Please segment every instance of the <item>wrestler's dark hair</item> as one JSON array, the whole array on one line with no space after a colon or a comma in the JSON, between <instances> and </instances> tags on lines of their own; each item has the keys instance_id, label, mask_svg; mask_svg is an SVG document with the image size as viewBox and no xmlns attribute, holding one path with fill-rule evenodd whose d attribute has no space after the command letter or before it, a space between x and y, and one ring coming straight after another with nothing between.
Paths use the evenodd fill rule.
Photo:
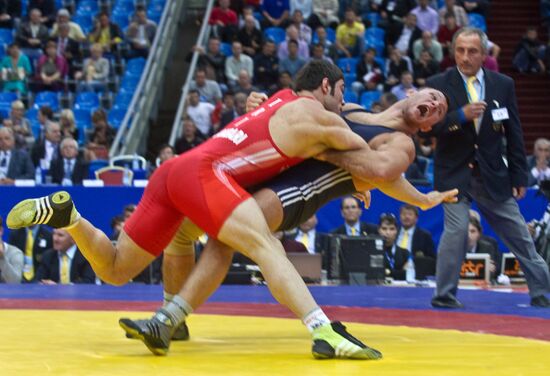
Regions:
<instances>
[{"instance_id":1,"label":"wrestler's dark hair","mask_svg":"<svg viewBox=\"0 0 550 376\"><path fill-rule=\"evenodd\" d=\"M328 79L331 89L331 95L334 94L335 85L339 80L343 80L343 72L335 64L322 60L312 60L299 70L295 79L295 90L300 91L304 90L311 91L315 90L320 87L324 78Z\"/></svg>"}]
</instances>

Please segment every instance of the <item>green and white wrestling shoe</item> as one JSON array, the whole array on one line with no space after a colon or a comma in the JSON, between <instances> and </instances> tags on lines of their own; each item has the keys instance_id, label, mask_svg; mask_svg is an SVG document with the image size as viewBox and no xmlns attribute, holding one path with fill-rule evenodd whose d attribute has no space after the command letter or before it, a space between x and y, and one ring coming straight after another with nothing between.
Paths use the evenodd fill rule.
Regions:
<instances>
[{"instance_id":1,"label":"green and white wrestling shoe","mask_svg":"<svg viewBox=\"0 0 550 376\"><path fill-rule=\"evenodd\" d=\"M317 328L312 333L314 342L312 348L313 356L317 359L325 359L338 358L347 359L370 360L382 359L382 354L378 351L367 346L347 332L345 327L340 321L335 321Z\"/></svg>"},{"instance_id":2,"label":"green and white wrestling shoe","mask_svg":"<svg viewBox=\"0 0 550 376\"><path fill-rule=\"evenodd\" d=\"M63 191L59 191L49 195L34 199L27 199L20 202L11 209L6 219L7 226L11 229L16 229L30 226L38 224L44 224L56 228L62 228L67 227L75 223L81 217L74 206L72 199L68 192Z\"/></svg>"}]
</instances>

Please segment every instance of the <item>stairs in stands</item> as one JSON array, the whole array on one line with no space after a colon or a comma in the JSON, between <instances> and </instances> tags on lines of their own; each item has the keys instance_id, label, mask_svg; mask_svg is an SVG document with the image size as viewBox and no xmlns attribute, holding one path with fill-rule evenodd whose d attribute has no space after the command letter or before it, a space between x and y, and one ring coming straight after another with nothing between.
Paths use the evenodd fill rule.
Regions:
<instances>
[{"instance_id":1,"label":"stairs in stands","mask_svg":"<svg viewBox=\"0 0 550 376\"><path fill-rule=\"evenodd\" d=\"M502 48L499 58L500 71L512 77L515 81L520 117L522 124L527 153L531 154L533 145L535 139L541 137L550 138L550 75L519 74L513 71L511 62L515 48L529 26L539 26L539 36L547 42L547 36L545 30L541 25L540 8L540 0L491 0L490 13L487 21L489 39Z\"/></svg>"}]
</instances>

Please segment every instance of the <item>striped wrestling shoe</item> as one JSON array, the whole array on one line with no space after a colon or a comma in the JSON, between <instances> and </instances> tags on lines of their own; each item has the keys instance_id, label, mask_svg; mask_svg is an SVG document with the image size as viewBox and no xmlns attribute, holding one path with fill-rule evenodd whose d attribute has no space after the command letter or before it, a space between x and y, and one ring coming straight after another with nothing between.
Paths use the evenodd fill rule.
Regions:
<instances>
[{"instance_id":1,"label":"striped wrestling shoe","mask_svg":"<svg viewBox=\"0 0 550 376\"><path fill-rule=\"evenodd\" d=\"M189 340L190 335L189 334L189 330L185 322L184 322L178 326L174 332L171 338L172 341L185 341ZM133 320L126 318L121 318L118 322L123 322L126 327L139 327L144 325L146 320ZM132 332L126 330L126 338L133 339L140 339L139 336L134 336Z\"/></svg>"},{"instance_id":2,"label":"striped wrestling shoe","mask_svg":"<svg viewBox=\"0 0 550 376\"><path fill-rule=\"evenodd\" d=\"M167 355L170 345L171 339L176 329L168 313L161 308L155 314L151 319L143 320L120 319L119 324L123 329L128 334L133 338L140 339L154 355Z\"/></svg>"},{"instance_id":3,"label":"striped wrestling shoe","mask_svg":"<svg viewBox=\"0 0 550 376\"><path fill-rule=\"evenodd\" d=\"M367 346L347 332L345 327L339 320L315 329L313 332L313 342L312 350L313 356L317 359L327 359L336 358L349 359L372 360L381 359L382 355L380 352Z\"/></svg>"},{"instance_id":4,"label":"striped wrestling shoe","mask_svg":"<svg viewBox=\"0 0 550 376\"><path fill-rule=\"evenodd\" d=\"M40 198L23 200L11 209L6 219L7 226L11 229L16 229L30 226L38 224L44 224L56 228L61 228L69 226L78 220L79 215L75 208L71 197L68 192L63 191L59 191Z\"/></svg>"}]
</instances>

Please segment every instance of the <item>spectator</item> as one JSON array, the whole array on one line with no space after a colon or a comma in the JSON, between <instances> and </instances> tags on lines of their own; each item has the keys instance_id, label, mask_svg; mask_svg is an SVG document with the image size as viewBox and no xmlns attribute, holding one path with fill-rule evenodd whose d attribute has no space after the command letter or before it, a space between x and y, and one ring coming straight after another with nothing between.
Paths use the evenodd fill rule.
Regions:
<instances>
[{"instance_id":1,"label":"spectator","mask_svg":"<svg viewBox=\"0 0 550 376\"><path fill-rule=\"evenodd\" d=\"M432 35L436 35L439 27L439 17L437 11L431 7L429 5L430 0L418 0L418 6L410 12L417 16L417 24L419 28L423 31L429 31Z\"/></svg>"},{"instance_id":2,"label":"spectator","mask_svg":"<svg viewBox=\"0 0 550 376\"><path fill-rule=\"evenodd\" d=\"M189 92L186 113L193 121L200 132L204 138L208 138L211 134L212 130L212 124L211 117L213 112L215 108L211 103L205 102L201 102L200 99L199 92L196 90L190 90Z\"/></svg>"},{"instance_id":3,"label":"spectator","mask_svg":"<svg viewBox=\"0 0 550 376\"><path fill-rule=\"evenodd\" d=\"M390 54L389 58L386 63L387 64L386 73L386 77L385 86L386 90L391 90L391 88L399 83L401 75L406 71L412 71L412 67L410 63L410 59L403 57L399 49L393 49Z\"/></svg>"},{"instance_id":4,"label":"spectator","mask_svg":"<svg viewBox=\"0 0 550 376\"><path fill-rule=\"evenodd\" d=\"M454 35L461 27L457 25L455 16L451 13L447 13L444 18L444 23L440 25L440 27L438 31L437 38L441 45L442 46L444 55L447 57L451 48L452 39Z\"/></svg>"},{"instance_id":5,"label":"spectator","mask_svg":"<svg viewBox=\"0 0 550 376\"><path fill-rule=\"evenodd\" d=\"M299 225L296 234L292 237L298 242L302 243L310 254L321 253L322 249L320 243L323 236L316 232L316 228L318 221L315 214L303 223Z\"/></svg>"},{"instance_id":6,"label":"spectator","mask_svg":"<svg viewBox=\"0 0 550 376\"><path fill-rule=\"evenodd\" d=\"M417 89L414 85L414 82L412 73L408 71L404 71L401 75L400 80L400 84L395 86L391 89L391 93L395 95L399 100L405 99L410 91L417 91Z\"/></svg>"},{"instance_id":7,"label":"spectator","mask_svg":"<svg viewBox=\"0 0 550 376\"><path fill-rule=\"evenodd\" d=\"M285 59L280 59L279 72L287 72L291 75L292 79L300 69L306 64L305 60L298 56L298 51L299 47L297 40L288 40L288 55Z\"/></svg>"},{"instance_id":8,"label":"spectator","mask_svg":"<svg viewBox=\"0 0 550 376\"><path fill-rule=\"evenodd\" d=\"M57 37L59 25L64 24L69 24L69 37L79 42L83 42L87 39L81 28L78 24L72 21L71 20L70 14L67 9L60 9L57 14L57 22L53 26L51 33L51 37Z\"/></svg>"},{"instance_id":9,"label":"spectator","mask_svg":"<svg viewBox=\"0 0 550 376\"><path fill-rule=\"evenodd\" d=\"M58 36L54 39L57 44L57 54L65 58L69 66L69 72L71 76L74 76L76 69L76 64L82 63L82 56L81 51L80 44L77 40L70 38L69 34L70 28L68 24L60 24L58 30Z\"/></svg>"},{"instance_id":10,"label":"spectator","mask_svg":"<svg viewBox=\"0 0 550 376\"><path fill-rule=\"evenodd\" d=\"M155 159L155 164L150 166L148 173L148 179L157 168L165 162L172 158L176 157L176 153L175 148L168 144L162 144L159 149L156 160ZM177 144L178 140L176 143L177 148ZM119 230L123 227L121 227L118 230ZM184 132L185 134L185 127ZM120 232L118 231L117 234ZM117 237L118 239L118 234Z\"/></svg>"},{"instance_id":11,"label":"spectator","mask_svg":"<svg viewBox=\"0 0 550 376\"><path fill-rule=\"evenodd\" d=\"M139 6L136 8L134 20L129 26L126 32L126 37L130 45L130 53L129 57L147 57L154 40L157 29L156 23L148 19L145 7Z\"/></svg>"},{"instance_id":12,"label":"spectator","mask_svg":"<svg viewBox=\"0 0 550 376\"><path fill-rule=\"evenodd\" d=\"M36 76L39 88L42 90L58 91L64 89L64 81L69 71L67 62L63 56L57 55L57 46L55 41L48 41L46 45L45 52L38 60Z\"/></svg>"},{"instance_id":13,"label":"spectator","mask_svg":"<svg viewBox=\"0 0 550 376\"><path fill-rule=\"evenodd\" d=\"M338 55L336 47L331 41L327 39L327 33L326 29L322 26L319 26L316 30L317 37L318 41L317 44L322 45L324 50L324 55L330 57L333 61L338 58Z\"/></svg>"},{"instance_id":14,"label":"spectator","mask_svg":"<svg viewBox=\"0 0 550 376\"><path fill-rule=\"evenodd\" d=\"M419 212L417 207L407 204L400 207L400 226L396 242L400 247L409 251L414 260L418 257L426 257L436 259L435 248L431 233L424 229L418 227Z\"/></svg>"},{"instance_id":15,"label":"spectator","mask_svg":"<svg viewBox=\"0 0 550 376\"><path fill-rule=\"evenodd\" d=\"M81 185L83 180L87 178L88 174L88 163L84 160L83 156L79 154L78 143L72 138L65 138L61 141L60 150L60 155L51 162L49 174L51 175L53 184L60 184L64 186Z\"/></svg>"},{"instance_id":16,"label":"spectator","mask_svg":"<svg viewBox=\"0 0 550 376\"><path fill-rule=\"evenodd\" d=\"M376 55L376 50L373 48L368 48L359 62L356 67L356 73L357 81L352 84L353 91L359 96L363 90L373 91L371 90L377 90L379 84L383 82L384 78L382 68L375 59Z\"/></svg>"},{"instance_id":17,"label":"spectator","mask_svg":"<svg viewBox=\"0 0 550 376\"><path fill-rule=\"evenodd\" d=\"M13 43L8 46L8 55L4 57L0 63L1 73L1 78L3 82L3 92L18 92L21 94L27 94L27 78L32 72L31 64L27 56L22 53L16 43Z\"/></svg>"},{"instance_id":18,"label":"spectator","mask_svg":"<svg viewBox=\"0 0 550 376\"><path fill-rule=\"evenodd\" d=\"M59 155L59 144L61 140L61 132L59 124L51 121L46 123L45 128L45 136L43 140L35 143L31 151L31 158L35 168L39 167L44 170L49 170L51 161Z\"/></svg>"},{"instance_id":19,"label":"spectator","mask_svg":"<svg viewBox=\"0 0 550 376\"><path fill-rule=\"evenodd\" d=\"M468 14L472 13L476 13L486 17L489 5L487 0L461 0L462 4Z\"/></svg>"},{"instance_id":20,"label":"spectator","mask_svg":"<svg viewBox=\"0 0 550 376\"><path fill-rule=\"evenodd\" d=\"M239 15L239 21L238 26L240 30L243 26L244 28L245 19L249 16L253 16L254 20L254 24L256 29L261 30L261 26L259 21L255 18L254 11L255 13L255 9L252 5L248 5L243 8L242 14Z\"/></svg>"},{"instance_id":21,"label":"spectator","mask_svg":"<svg viewBox=\"0 0 550 376\"><path fill-rule=\"evenodd\" d=\"M384 111L390 107L398 101L398 99L395 95L390 92L384 92L380 98L380 103L382 110L383 111Z\"/></svg>"},{"instance_id":22,"label":"spectator","mask_svg":"<svg viewBox=\"0 0 550 376\"><path fill-rule=\"evenodd\" d=\"M108 60L103 55L103 49L101 45L96 43L91 46L90 50L91 54L90 58L85 59L83 65L83 71L75 72L75 78L80 81L78 87L79 91L102 91L106 92L108 89L107 81L110 73L110 65Z\"/></svg>"},{"instance_id":23,"label":"spectator","mask_svg":"<svg viewBox=\"0 0 550 376\"><path fill-rule=\"evenodd\" d=\"M95 275L91 266L78 249L73 239L67 231L63 229L55 229L53 232L53 247L44 253L42 262L36 272L36 281L46 285L65 284L91 284L95 283Z\"/></svg>"},{"instance_id":24,"label":"spectator","mask_svg":"<svg viewBox=\"0 0 550 376\"><path fill-rule=\"evenodd\" d=\"M214 33L224 42L229 42L233 40L237 32L238 20L236 12L229 8L230 4L230 0L218 0L218 6L214 7L211 12L209 23L213 28Z\"/></svg>"},{"instance_id":25,"label":"spectator","mask_svg":"<svg viewBox=\"0 0 550 376\"><path fill-rule=\"evenodd\" d=\"M225 75L229 85L232 89L238 79L239 72L243 69L247 70L250 76L253 76L253 72L254 68L252 58L242 53L242 46L240 42L234 41L232 45L232 51L233 55L225 60Z\"/></svg>"},{"instance_id":26,"label":"spectator","mask_svg":"<svg viewBox=\"0 0 550 376\"><path fill-rule=\"evenodd\" d=\"M279 66L279 60L275 53L276 46L274 42L270 40L265 40L262 48L262 52L255 57L254 62L254 83L262 90L271 91L276 87L277 81L277 77Z\"/></svg>"},{"instance_id":27,"label":"spectator","mask_svg":"<svg viewBox=\"0 0 550 376\"><path fill-rule=\"evenodd\" d=\"M408 13L403 24L400 23L396 23L389 26L386 35L386 45L389 56L393 49L398 49L402 55L412 55L413 47L413 43L422 36L422 32L417 25L417 16L413 13Z\"/></svg>"},{"instance_id":28,"label":"spectator","mask_svg":"<svg viewBox=\"0 0 550 376\"><path fill-rule=\"evenodd\" d=\"M195 72L195 79L191 82L189 86L190 90L197 90L199 93L202 99L214 105L221 100L222 95L220 86L216 81L207 79L206 76L206 71L202 68L198 68Z\"/></svg>"},{"instance_id":29,"label":"spectator","mask_svg":"<svg viewBox=\"0 0 550 376\"><path fill-rule=\"evenodd\" d=\"M258 53L262 45L263 39L263 35L261 31L255 27L255 18L251 15L247 15L244 20L244 26L239 30L237 34L237 38L241 43L243 48L243 52L251 57L255 57Z\"/></svg>"},{"instance_id":30,"label":"spectator","mask_svg":"<svg viewBox=\"0 0 550 376\"><path fill-rule=\"evenodd\" d=\"M15 147L18 149L26 149L35 141L31 129L30 121L25 116L25 107L22 101L17 100L12 102L11 107L10 116L3 120L3 125L8 128L11 128L15 137Z\"/></svg>"},{"instance_id":31,"label":"spectator","mask_svg":"<svg viewBox=\"0 0 550 376\"><path fill-rule=\"evenodd\" d=\"M333 60L329 57L325 55L323 46L320 44L317 44L313 45L312 50L311 60L323 60L328 62L333 63Z\"/></svg>"},{"instance_id":32,"label":"spectator","mask_svg":"<svg viewBox=\"0 0 550 376\"><path fill-rule=\"evenodd\" d=\"M459 28L461 27L468 26L469 20L465 10L462 6L456 4L456 0L445 0L445 5L439 9L438 13L439 15L439 20L440 24L446 23L445 19L448 15L452 15L455 18L456 24Z\"/></svg>"},{"instance_id":33,"label":"spectator","mask_svg":"<svg viewBox=\"0 0 550 376\"><path fill-rule=\"evenodd\" d=\"M380 1L377 0L369 2L370 11L379 14L381 18L378 23L378 27L385 28L397 24L401 24L411 10L417 5L416 0ZM370 26L376 26L375 24Z\"/></svg>"},{"instance_id":34,"label":"spectator","mask_svg":"<svg viewBox=\"0 0 550 376\"><path fill-rule=\"evenodd\" d=\"M245 94L247 96L253 91L258 91L260 90L256 87L252 85L252 81L247 71L243 69L239 72L238 80L234 88L234 91L236 94L241 93Z\"/></svg>"},{"instance_id":35,"label":"spectator","mask_svg":"<svg viewBox=\"0 0 550 376\"><path fill-rule=\"evenodd\" d=\"M515 49L513 60L513 64L515 69L522 73L545 73L546 69L545 65L542 59L543 55L543 43L538 38L537 27L528 27L525 35Z\"/></svg>"},{"instance_id":36,"label":"spectator","mask_svg":"<svg viewBox=\"0 0 550 376\"><path fill-rule=\"evenodd\" d=\"M291 21L293 25L297 28L299 37L300 40L304 40L307 44L311 44L312 40L312 30L304 21L304 17L302 11L297 9L292 12L292 17Z\"/></svg>"},{"instance_id":37,"label":"spectator","mask_svg":"<svg viewBox=\"0 0 550 376\"><path fill-rule=\"evenodd\" d=\"M280 27L285 28L288 22L290 6L289 4L289 0L279 0L275 1L263 1L260 9L262 13L263 17L262 24L263 28L272 27Z\"/></svg>"},{"instance_id":38,"label":"spectator","mask_svg":"<svg viewBox=\"0 0 550 376\"><path fill-rule=\"evenodd\" d=\"M78 141L80 138L80 133L78 128L77 128L73 111L69 109L63 109L60 114L59 122L61 129L62 138L70 137Z\"/></svg>"},{"instance_id":39,"label":"spectator","mask_svg":"<svg viewBox=\"0 0 550 376\"><path fill-rule=\"evenodd\" d=\"M535 141L534 146L534 150L533 155L529 156L527 159L529 173L528 186L532 186L538 184L543 180L550 180L550 140L544 138L540 138Z\"/></svg>"},{"instance_id":40,"label":"spectator","mask_svg":"<svg viewBox=\"0 0 550 376\"><path fill-rule=\"evenodd\" d=\"M199 55L197 66L206 70L208 78L212 79L225 86L226 79L225 78L225 66L226 56L220 51L220 40L215 37L211 37L208 41L206 52L201 46L194 46L191 52L198 51ZM186 57L186 61L191 61L192 52Z\"/></svg>"},{"instance_id":41,"label":"spectator","mask_svg":"<svg viewBox=\"0 0 550 376\"><path fill-rule=\"evenodd\" d=\"M0 185L12 185L16 179L32 179L34 176L34 167L30 158L26 151L14 148L15 144L14 134L11 128L4 127L0 127Z\"/></svg>"},{"instance_id":42,"label":"spectator","mask_svg":"<svg viewBox=\"0 0 550 376\"><path fill-rule=\"evenodd\" d=\"M286 89L292 89L292 78L291 74L287 71L281 71L279 74L277 90L275 91Z\"/></svg>"},{"instance_id":43,"label":"spectator","mask_svg":"<svg viewBox=\"0 0 550 376\"><path fill-rule=\"evenodd\" d=\"M336 234L340 234L350 236L360 236L373 235L378 233L378 227L374 224L363 222L360 219L362 212L361 206L357 199L351 196L347 196L342 199L341 204L341 214L344 220L344 224L330 232Z\"/></svg>"},{"instance_id":44,"label":"spectator","mask_svg":"<svg viewBox=\"0 0 550 376\"><path fill-rule=\"evenodd\" d=\"M248 95L244 93L237 93L234 97L235 106L231 109L223 112L221 118L220 127L224 127L232 121L240 116L244 115L246 112L246 100Z\"/></svg>"},{"instance_id":45,"label":"spectator","mask_svg":"<svg viewBox=\"0 0 550 376\"><path fill-rule=\"evenodd\" d=\"M414 82L417 87L424 87L426 83L426 79L435 74L439 73L439 65L433 60L432 56L429 51L425 50L420 53L420 59L414 63Z\"/></svg>"},{"instance_id":46,"label":"spectator","mask_svg":"<svg viewBox=\"0 0 550 376\"><path fill-rule=\"evenodd\" d=\"M483 67L492 71L497 72L499 71L498 65L498 61L497 60L501 50L500 46L489 40L488 41L488 53L485 59Z\"/></svg>"},{"instance_id":47,"label":"spectator","mask_svg":"<svg viewBox=\"0 0 550 376\"><path fill-rule=\"evenodd\" d=\"M53 110L48 106L42 106L39 108L38 115L38 122L40 126L40 132L39 136L38 141L42 141L45 137L46 127L49 122L53 121Z\"/></svg>"},{"instance_id":48,"label":"spectator","mask_svg":"<svg viewBox=\"0 0 550 376\"><path fill-rule=\"evenodd\" d=\"M20 284L22 278L24 259L24 254L19 248L2 241L3 233L3 220L0 215L0 283Z\"/></svg>"},{"instance_id":49,"label":"spectator","mask_svg":"<svg viewBox=\"0 0 550 376\"><path fill-rule=\"evenodd\" d=\"M294 15L296 11L300 12L303 19L309 19L312 14L313 8L313 4L312 0L290 0L289 7L290 5L290 15Z\"/></svg>"},{"instance_id":50,"label":"spectator","mask_svg":"<svg viewBox=\"0 0 550 376\"><path fill-rule=\"evenodd\" d=\"M409 252L405 249L400 247L396 244L397 230L397 221L394 215L390 213L383 213L380 218L379 222L378 231L379 235L383 237L384 241L384 251L385 257L384 264L386 277L390 277L396 280L406 280L406 269L409 258Z\"/></svg>"},{"instance_id":51,"label":"spectator","mask_svg":"<svg viewBox=\"0 0 550 376\"><path fill-rule=\"evenodd\" d=\"M32 9L37 9L41 11L41 21L47 28L52 27L56 17L56 13L55 0L28 0L28 11L29 15Z\"/></svg>"},{"instance_id":52,"label":"spectator","mask_svg":"<svg viewBox=\"0 0 550 376\"><path fill-rule=\"evenodd\" d=\"M309 59L309 47L307 43L299 38L299 32L295 25L289 25L286 30L286 37L285 41L281 42L278 47L278 55L279 61L281 61L289 56L289 49L288 44L291 40L295 41L298 45L298 49L297 53L298 57L306 61Z\"/></svg>"},{"instance_id":53,"label":"spectator","mask_svg":"<svg viewBox=\"0 0 550 376\"><path fill-rule=\"evenodd\" d=\"M42 49L45 45L49 36L48 28L41 22L42 15L39 9L31 9L29 17L29 21L21 24L16 33L16 41L21 46L23 53L33 60L40 55Z\"/></svg>"},{"instance_id":54,"label":"spectator","mask_svg":"<svg viewBox=\"0 0 550 376\"><path fill-rule=\"evenodd\" d=\"M115 51L123 39L123 34L119 26L112 22L111 21L107 12L99 12L92 31L88 36L88 41L93 44L97 43L102 46L105 53L109 53Z\"/></svg>"},{"instance_id":55,"label":"spectator","mask_svg":"<svg viewBox=\"0 0 550 376\"><path fill-rule=\"evenodd\" d=\"M490 281L494 284L496 284L497 276L500 274L499 269L502 262L502 256L495 239L489 238L493 241L489 241L487 236L484 236L481 224L478 218L470 216L469 223L467 253L470 254L488 254L490 258L489 270L490 274Z\"/></svg>"},{"instance_id":56,"label":"spectator","mask_svg":"<svg viewBox=\"0 0 550 376\"><path fill-rule=\"evenodd\" d=\"M321 25L325 27L329 27L336 28L340 22L338 17L338 13L339 7L338 0L312 0L312 4L313 14L310 18L310 25L312 28L316 28Z\"/></svg>"},{"instance_id":57,"label":"spectator","mask_svg":"<svg viewBox=\"0 0 550 376\"><path fill-rule=\"evenodd\" d=\"M414 60L417 61L420 59L420 55L422 51L428 51L432 56L434 61L439 64L443 58L443 52L441 44L437 40L433 39L432 33L428 31L424 31L421 38L415 41L413 45L413 52Z\"/></svg>"},{"instance_id":58,"label":"spectator","mask_svg":"<svg viewBox=\"0 0 550 376\"><path fill-rule=\"evenodd\" d=\"M0 0L0 28L13 29L15 20L21 18L22 7L21 0Z\"/></svg>"},{"instance_id":59,"label":"spectator","mask_svg":"<svg viewBox=\"0 0 550 376\"><path fill-rule=\"evenodd\" d=\"M344 22L339 25L336 30L336 46L339 54L346 57L359 56L363 55L365 46L364 39L365 26L358 20L354 10L352 9L346 9Z\"/></svg>"},{"instance_id":60,"label":"spectator","mask_svg":"<svg viewBox=\"0 0 550 376\"><path fill-rule=\"evenodd\" d=\"M24 252L23 282L32 282L34 279L35 273L42 260L43 255L46 250L52 247L52 234L48 227L43 225L37 225L26 228L17 229L10 231L8 242Z\"/></svg>"},{"instance_id":61,"label":"spectator","mask_svg":"<svg viewBox=\"0 0 550 376\"><path fill-rule=\"evenodd\" d=\"M124 226L125 221L123 216L121 215L117 215L111 219L111 226L112 232L109 238L112 241L117 241L119 237L120 233Z\"/></svg>"},{"instance_id":62,"label":"spectator","mask_svg":"<svg viewBox=\"0 0 550 376\"><path fill-rule=\"evenodd\" d=\"M92 125L93 127L92 132L89 137L89 141L86 147L88 154L88 160L103 159L108 159L108 153L116 135L116 131L108 124L107 116L104 110L98 109L92 113Z\"/></svg>"},{"instance_id":63,"label":"spectator","mask_svg":"<svg viewBox=\"0 0 550 376\"><path fill-rule=\"evenodd\" d=\"M176 142L175 150L178 155L192 149L193 148L204 142L205 138L198 132L194 122L191 118L185 118L183 121L183 134Z\"/></svg>"}]
</instances>

